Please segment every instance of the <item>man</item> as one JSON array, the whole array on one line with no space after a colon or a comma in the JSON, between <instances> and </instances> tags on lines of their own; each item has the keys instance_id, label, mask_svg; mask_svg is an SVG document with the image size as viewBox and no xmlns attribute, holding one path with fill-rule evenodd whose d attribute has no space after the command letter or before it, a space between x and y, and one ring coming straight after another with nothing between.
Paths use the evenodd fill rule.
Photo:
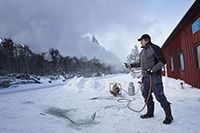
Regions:
<instances>
[{"instance_id":1,"label":"man","mask_svg":"<svg viewBox=\"0 0 200 133\"><path fill-rule=\"evenodd\" d=\"M142 94L146 103L146 101L148 97L150 86L150 84L152 84L151 89L151 93L153 92L158 102L160 102L161 107L163 108L166 116L165 120L162 122L165 124L169 124L172 122L173 118L171 113L171 109L170 104L164 94L163 87L161 72L162 68L166 63L166 60L164 55L160 47L151 43L151 38L148 34L144 34L138 40L141 44L143 49L142 50L140 53L140 62L138 63L129 64L125 63L126 68L131 67L142 67L140 68L146 72L144 72L142 73L143 77L142 80L144 88L142 92ZM154 103L152 95L151 94L147 103L147 113L143 115L140 116L142 119L154 117ZM152 83L150 83L150 78L152 78Z\"/></svg>"}]
</instances>

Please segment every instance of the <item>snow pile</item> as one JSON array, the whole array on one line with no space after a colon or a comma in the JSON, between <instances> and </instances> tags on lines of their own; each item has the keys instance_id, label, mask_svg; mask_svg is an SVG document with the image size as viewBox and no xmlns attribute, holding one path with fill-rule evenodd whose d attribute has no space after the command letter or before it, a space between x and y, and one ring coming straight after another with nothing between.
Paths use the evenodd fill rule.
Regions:
<instances>
[{"instance_id":1,"label":"snow pile","mask_svg":"<svg viewBox=\"0 0 200 133\"><path fill-rule=\"evenodd\" d=\"M172 78L163 77L163 84L165 89L165 93L168 99L172 104L172 113L174 117L174 121L169 125L161 124L165 117L164 112L157 101L155 99L155 117L153 118L144 120L140 118L140 115L145 113L146 109L140 113L133 112L126 107L126 103L118 103L116 100L120 98L112 96L109 92L109 83L116 82L122 84L124 90L128 90L128 82L133 82L137 90L137 78L133 78L128 74L124 74L122 75L110 75L110 76L90 78L76 77L67 81L65 85L51 87L17 93L3 94L1 89L0 92L0 115L1 122L0 124L1 132L5 133L26 132L41 132L60 133L64 132L77 133L81 132L94 133L100 133L104 132L115 133L127 132L125 133L142 132L175 132L179 133L187 131L188 132L198 132L200 124L199 114L200 106L200 90L192 87L189 85L180 80L170 79ZM129 105L134 109L139 110L143 107L144 101L140 91L137 95L133 96L136 99ZM123 92L122 96L130 98L125 92ZM28 87L26 84L27 89L33 87L32 85ZM183 82L183 87L179 84Z\"/></svg>"}]
</instances>

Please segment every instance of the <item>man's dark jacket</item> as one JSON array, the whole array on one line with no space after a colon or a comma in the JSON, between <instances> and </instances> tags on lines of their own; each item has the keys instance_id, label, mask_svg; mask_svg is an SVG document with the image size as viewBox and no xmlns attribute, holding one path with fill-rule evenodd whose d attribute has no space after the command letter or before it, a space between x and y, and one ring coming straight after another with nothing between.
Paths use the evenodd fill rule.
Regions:
<instances>
[{"instance_id":1,"label":"man's dark jacket","mask_svg":"<svg viewBox=\"0 0 200 133\"><path fill-rule=\"evenodd\" d=\"M135 63L131 64L131 67L141 67L142 70L152 69L153 71L153 75L161 75L161 72L162 68L166 63L166 59L163 53L161 48L158 46L150 42L146 44L145 47L141 47L143 48L141 52L140 51L139 59L140 57L139 63ZM145 73L143 73L143 76L149 76Z\"/></svg>"}]
</instances>

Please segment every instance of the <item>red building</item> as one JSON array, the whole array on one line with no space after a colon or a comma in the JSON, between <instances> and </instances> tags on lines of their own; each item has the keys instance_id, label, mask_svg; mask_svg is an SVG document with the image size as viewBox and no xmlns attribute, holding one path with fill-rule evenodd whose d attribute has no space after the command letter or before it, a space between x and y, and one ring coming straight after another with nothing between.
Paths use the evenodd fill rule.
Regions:
<instances>
[{"instance_id":1,"label":"red building","mask_svg":"<svg viewBox=\"0 0 200 133\"><path fill-rule=\"evenodd\" d=\"M167 60L167 76L170 77L183 80L194 87L200 88L200 0L196 0L194 3L179 23L170 35L163 45L162 48Z\"/></svg>"}]
</instances>

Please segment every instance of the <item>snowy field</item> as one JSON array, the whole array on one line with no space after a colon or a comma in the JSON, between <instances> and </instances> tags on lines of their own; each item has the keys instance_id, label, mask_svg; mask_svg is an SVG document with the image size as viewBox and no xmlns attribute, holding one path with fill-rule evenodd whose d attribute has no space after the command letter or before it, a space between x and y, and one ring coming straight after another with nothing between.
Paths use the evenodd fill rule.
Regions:
<instances>
[{"instance_id":1,"label":"snowy field","mask_svg":"<svg viewBox=\"0 0 200 133\"><path fill-rule=\"evenodd\" d=\"M195 133L200 132L200 89L192 88L191 86L184 83L182 88L180 84L181 80L177 80L165 77L163 77L163 82L165 90L165 93L168 99L172 104L172 112L174 119L170 125L166 125L162 124L165 117L164 112L154 97L155 105L155 117L148 119L141 119L139 115L146 113L146 109L140 113L136 113L130 110L126 107L126 103L118 103L117 100L120 97L113 97L109 92L109 83L116 82L122 84L124 90L128 90L128 82L134 82L135 87L138 88L137 78L132 78L129 74L119 75L107 76L99 78L78 78L76 77L65 82L55 83L53 87L44 88L48 84L38 85L23 85L13 88L0 89L0 133L137 133L159 133L163 132L176 133L181 133L185 132L190 133ZM130 106L138 111L143 107L144 103L140 90L137 95L133 96L135 99ZM128 98L132 98L123 92L122 95Z\"/></svg>"}]
</instances>

